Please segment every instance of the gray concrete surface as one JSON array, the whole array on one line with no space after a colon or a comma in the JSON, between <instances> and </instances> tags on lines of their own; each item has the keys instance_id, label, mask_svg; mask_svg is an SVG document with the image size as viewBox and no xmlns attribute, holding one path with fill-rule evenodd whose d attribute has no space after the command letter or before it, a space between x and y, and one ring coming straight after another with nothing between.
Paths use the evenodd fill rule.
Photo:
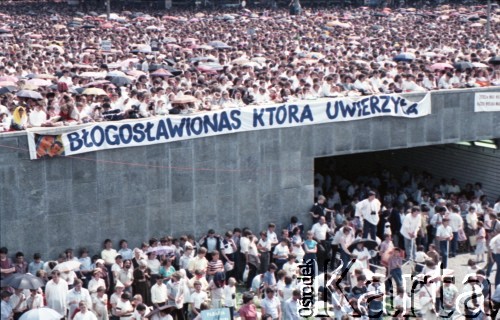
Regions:
<instances>
[{"instance_id":1,"label":"gray concrete surface","mask_svg":"<svg viewBox=\"0 0 500 320\"><path fill-rule=\"evenodd\" d=\"M23 250L28 256L37 251L42 253L45 259L52 258L66 248L85 246L95 250L100 249L103 240L108 237L116 242L125 237L133 247L152 236L191 234L198 236L210 228L223 232L236 226L260 229L272 221L284 226L292 215L298 215L305 223L310 222L307 213L313 198L314 157L319 157L389 149L395 149L500 137L500 113L473 113L474 92L478 90L435 91L432 95L432 115L416 119L406 119L389 117L304 127L247 132L150 146L110 150L85 154L77 157L35 161L30 161L26 136L22 133L0 135L0 245L8 247L12 252ZM411 99L420 100L424 95L408 95ZM482 91L496 91L490 88Z\"/></svg>"}]
</instances>

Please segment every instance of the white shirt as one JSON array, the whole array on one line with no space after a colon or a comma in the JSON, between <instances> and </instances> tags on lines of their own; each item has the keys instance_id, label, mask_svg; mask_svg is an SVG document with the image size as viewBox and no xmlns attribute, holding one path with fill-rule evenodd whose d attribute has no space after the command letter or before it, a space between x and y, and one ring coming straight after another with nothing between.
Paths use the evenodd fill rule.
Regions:
<instances>
[{"instance_id":1,"label":"white shirt","mask_svg":"<svg viewBox=\"0 0 500 320\"><path fill-rule=\"evenodd\" d=\"M79 312L74 316L73 320L97 320L96 315L95 317L94 313L87 309L85 313Z\"/></svg>"},{"instance_id":2,"label":"white shirt","mask_svg":"<svg viewBox=\"0 0 500 320\"><path fill-rule=\"evenodd\" d=\"M413 233L416 238L416 234L420 228L421 224L421 216L419 213L418 215L414 217L411 213L408 213L405 217L403 221L402 226L400 231L403 236L408 239L412 239L409 233Z\"/></svg>"},{"instance_id":3,"label":"white shirt","mask_svg":"<svg viewBox=\"0 0 500 320\"><path fill-rule=\"evenodd\" d=\"M121 312L126 312L126 314L128 314L133 315L132 314L134 310L129 300L124 302L122 299L120 299L117 304L116 309ZM120 316L120 320L127 320L131 318L131 316L125 316Z\"/></svg>"},{"instance_id":4,"label":"white shirt","mask_svg":"<svg viewBox=\"0 0 500 320\"><path fill-rule=\"evenodd\" d=\"M356 211L355 216L359 217L373 225L377 225L379 221L379 217L378 213L380 210L381 204L379 200L375 198L371 201L367 199L361 201L356 204ZM377 214L372 214L372 212L374 212Z\"/></svg>"},{"instance_id":5,"label":"white shirt","mask_svg":"<svg viewBox=\"0 0 500 320\"><path fill-rule=\"evenodd\" d=\"M115 264L115 259L118 254L116 250L114 249L108 249L110 250L105 249L101 251L101 257L105 262L105 264L112 265L114 262Z\"/></svg>"},{"instance_id":6,"label":"white shirt","mask_svg":"<svg viewBox=\"0 0 500 320\"><path fill-rule=\"evenodd\" d=\"M311 232L313 233L313 237L319 241L326 240L327 233L331 230L330 229L326 223L322 224L321 224L318 222L312 226Z\"/></svg>"},{"instance_id":7,"label":"white shirt","mask_svg":"<svg viewBox=\"0 0 500 320\"><path fill-rule=\"evenodd\" d=\"M157 283L151 287L151 300L153 304L155 303L159 304L160 303L165 303L168 297L167 294L167 288L165 284L158 285L158 283Z\"/></svg>"},{"instance_id":8,"label":"white shirt","mask_svg":"<svg viewBox=\"0 0 500 320\"><path fill-rule=\"evenodd\" d=\"M88 290L84 288L81 288L78 292L75 287L68 292L68 294L67 298L69 309L69 314L72 316L74 312L78 307L80 301L85 301L90 311L92 308L92 300L90 294Z\"/></svg>"},{"instance_id":9,"label":"white shirt","mask_svg":"<svg viewBox=\"0 0 500 320\"><path fill-rule=\"evenodd\" d=\"M453 232L451 226L447 226L441 225L437 228L436 235L436 237L447 238L451 237L453 234Z\"/></svg>"},{"instance_id":10,"label":"white shirt","mask_svg":"<svg viewBox=\"0 0 500 320\"><path fill-rule=\"evenodd\" d=\"M35 109L31 111L29 115L29 122L32 126L37 127L41 126L43 123L47 121L47 116L45 112L42 109L38 110Z\"/></svg>"},{"instance_id":11,"label":"white shirt","mask_svg":"<svg viewBox=\"0 0 500 320\"><path fill-rule=\"evenodd\" d=\"M233 297L236 293L236 288L237 287L233 286L226 285L224 288L224 293L223 291L224 299L224 306L227 307L232 307L236 306L235 295L233 299Z\"/></svg>"},{"instance_id":12,"label":"white shirt","mask_svg":"<svg viewBox=\"0 0 500 320\"><path fill-rule=\"evenodd\" d=\"M278 298L275 296L271 299L269 299L266 295L266 298L261 301L261 308L264 308L266 313L270 315L273 319L278 318L280 306L281 304Z\"/></svg>"},{"instance_id":13,"label":"white shirt","mask_svg":"<svg viewBox=\"0 0 500 320\"><path fill-rule=\"evenodd\" d=\"M274 232L270 232L268 229L267 233L267 237L268 241L272 244L277 244L279 241L276 233Z\"/></svg>"},{"instance_id":14,"label":"white shirt","mask_svg":"<svg viewBox=\"0 0 500 320\"><path fill-rule=\"evenodd\" d=\"M489 245L492 251L492 253L496 254L500 254L500 234L498 234L490 240Z\"/></svg>"},{"instance_id":15,"label":"white shirt","mask_svg":"<svg viewBox=\"0 0 500 320\"><path fill-rule=\"evenodd\" d=\"M51 280L46 284L45 291L47 306L50 308L55 310L61 314L66 314L67 306L67 302L68 286L66 281L60 278L57 284L53 281L55 280Z\"/></svg>"},{"instance_id":16,"label":"white shirt","mask_svg":"<svg viewBox=\"0 0 500 320\"><path fill-rule=\"evenodd\" d=\"M27 301L26 302L29 309L35 309L39 308L44 307L44 305L43 296L40 294L38 293L34 296L30 295L27 299Z\"/></svg>"},{"instance_id":17,"label":"white shirt","mask_svg":"<svg viewBox=\"0 0 500 320\"><path fill-rule=\"evenodd\" d=\"M463 225L463 220L461 216L457 213L453 212L449 215L450 222L449 220L449 225L452 229L453 232L458 232L458 230L462 229Z\"/></svg>"},{"instance_id":18,"label":"white shirt","mask_svg":"<svg viewBox=\"0 0 500 320\"><path fill-rule=\"evenodd\" d=\"M243 254L248 252L249 251L250 239L247 237L241 237L240 242L240 250Z\"/></svg>"},{"instance_id":19,"label":"white shirt","mask_svg":"<svg viewBox=\"0 0 500 320\"><path fill-rule=\"evenodd\" d=\"M276 258L285 259L286 259L287 256L288 258L289 250L288 246L283 246L280 242L275 248L273 253L275 257Z\"/></svg>"},{"instance_id":20,"label":"white shirt","mask_svg":"<svg viewBox=\"0 0 500 320\"><path fill-rule=\"evenodd\" d=\"M201 302L202 303L207 301L208 297L207 293L204 291L200 291L199 293L197 292L192 293L190 297L190 301L193 305L194 308L199 309L200 309Z\"/></svg>"}]
</instances>

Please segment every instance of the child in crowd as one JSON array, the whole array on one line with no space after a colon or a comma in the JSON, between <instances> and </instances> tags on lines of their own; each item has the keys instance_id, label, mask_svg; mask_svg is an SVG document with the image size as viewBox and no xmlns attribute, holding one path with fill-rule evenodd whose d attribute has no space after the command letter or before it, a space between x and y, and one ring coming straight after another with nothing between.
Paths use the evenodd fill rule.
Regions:
<instances>
[{"instance_id":1,"label":"child in crowd","mask_svg":"<svg viewBox=\"0 0 500 320\"><path fill-rule=\"evenodd\" d=\"M486 230L485 230L483 222L479 221L477 223L478 231L476 237L476 247L475 252L476 258L476 262L483 262L484 260L484 255L486 251Z\"/></svg>"},{"instance_id":2,"label":"child in crowd","mask_svg":"<svg viewBox=\"0 0 500 320\"><path fill-rule=\"evenodd\" d=\"M228 281L226 286L224 286L223 294L224 296L224 307L229 308L231 319L232 320L234 319L234 311L236 304L236 279L231 277Z\"/></svg>"},{"instance_id":3,"label":"child in crowd","mask_svg":"<svg viewBox=\"0 0 500 320\"><path fill-rule=\"evenodd\" d=\"M431 259L424 251L424 246L422 245L418 245L417 248L416 256L415 260L416 264L415 267L415 271L417 274L422 272L423 269L426 261Z\"/></svg>"},{"instance_id":4,"label":"child in crowd","mask_svg":"<svg viewBox=\"0 0 500 320\"><path fill-rule=\"evenodd\" d=\"M361 274L357 276L357 281L355 285L351 288L351 291L349 295L349 298L353 298L358 299L364 294L367 292L366 280L366 276L362 274Z\"/></svg>"}]
</instances>

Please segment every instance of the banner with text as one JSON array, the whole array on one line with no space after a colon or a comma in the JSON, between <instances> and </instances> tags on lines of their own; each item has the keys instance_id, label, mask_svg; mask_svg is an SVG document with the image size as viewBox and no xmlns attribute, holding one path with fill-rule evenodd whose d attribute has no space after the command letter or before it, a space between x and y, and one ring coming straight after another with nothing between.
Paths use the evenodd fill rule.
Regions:
<instances>
[{"instance_id":1,"label":"banner with text","mask_svg":"<svg viewBox=\"0 0 500 320\"><path fill-rule=\"evenodd\" d=\"M323 99L262 106L249 106L241 108L227 109L204 113L196 113L188 115L172 115L134 120L94 123L69 127L59 127L47 129L39 128L27 130L31 159L48 158L58 156L66 156L107 149L140 146L234 133L257 130L293 127L365 119L386 116L413 118L425 116L431 114L431 99L429 93L421 101L415 102L398 95L382 95L353 98Z\"/></svg>"},{"instance_id":2,"label":"banner with text","mask_svg":"<svg viewBox=\"0 0 500 320\"><path fill-rule=\"evenodd\" d=\"M474 112L487 112L500 111L500 92L483 92L481 93L475 93Z\"/></svg>"}]
</instances>

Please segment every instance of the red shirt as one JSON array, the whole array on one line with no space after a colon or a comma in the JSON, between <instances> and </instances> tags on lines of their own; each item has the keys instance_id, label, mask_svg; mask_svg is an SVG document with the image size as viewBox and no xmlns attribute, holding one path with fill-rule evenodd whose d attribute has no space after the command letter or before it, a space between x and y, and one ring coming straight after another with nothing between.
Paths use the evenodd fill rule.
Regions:
<instances>
[{"instance_id":1,"label":"red shirt","mask_svg":"<svg viewBox=\"0 0 500 320\"><path fill-rule=\"evenodd\" d=\"M257 313L256 308L254 304L245 304L239 309L239 313L241 317L242 316L247 320L257 320Z\"/></svg>"}]
</instances>

